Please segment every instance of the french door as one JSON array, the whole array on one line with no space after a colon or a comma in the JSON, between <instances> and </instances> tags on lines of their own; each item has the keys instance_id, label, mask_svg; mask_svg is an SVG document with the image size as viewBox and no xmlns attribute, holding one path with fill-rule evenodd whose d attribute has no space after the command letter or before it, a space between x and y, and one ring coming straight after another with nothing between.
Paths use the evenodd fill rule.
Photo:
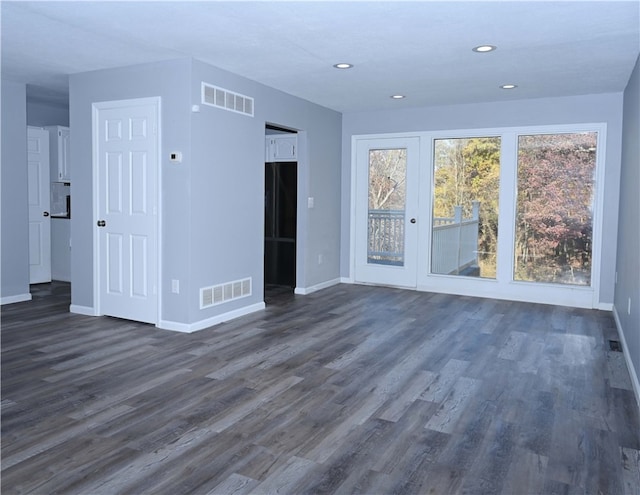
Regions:
<instances>
[{"instance_id":1,"label":"french door","mask_svg":"<svg viewBox=\"0 0 640 495\"><path fill-rule=\"evenodd\" d=\"M603 173L602 161L606 126L599 124L576 126L554 126L418 133L409 136L393 135L387 138L383 135L354 137L353 210L353 270L355 282L412 287L419 290L584 307L599 307Z\"/></svg>"},{"instance_id":2,"label":"french door","mask_svg":"<svg viewBox=\"0 0 640 495\"><path fill-rule=\"evenodd\" d=\"M363 139L356 140L356 194L355 217L355 279L359 282L408 287L415 287L417 278L418 201L420 150L419 137L403 137L401 138Z\"/></svg>"}]
</instances>

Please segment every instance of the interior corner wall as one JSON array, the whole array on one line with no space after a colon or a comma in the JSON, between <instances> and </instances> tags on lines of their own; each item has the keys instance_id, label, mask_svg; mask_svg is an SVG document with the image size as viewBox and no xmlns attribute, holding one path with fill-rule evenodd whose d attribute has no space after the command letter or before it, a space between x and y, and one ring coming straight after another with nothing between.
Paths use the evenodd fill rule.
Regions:
<instances>
[{"instance_id":1,"label":"interior corner wall","mask_svg":"<svg viewBox=\"0 0 640 495\"><path fill-rule=\"evenodd\" d=\"M617 259L616 263L617 281L615 289L614 310L619 328L623 335L635 375L636 394L640 405L640 391L637 386L640 375L640 194L640 57L636 64L624 94L622 149L622 157Z\"/></svg>"},{"instance_id":2,"label":"interior corner wall","mask_svg":"<svg viewBox=\"0 0 640 495\"><path fill-rule=\"evenodd\" d=\"M171 287L166 281L172 279L180 279L183 287L188 287L190 233L188 219L191 211L190 194L190 86L191 58L76 74L70 76L70 124L71 134L70 165L73 171L72 192L71 238L73 239L71 269L72 305L85 308L94 308L93 253L94 211L92 157L92 103L97 102L152 97L161 97L161 181L160 188L162 223L161 227L162 271L164 277L161 286L163 304L160 308L160 318L178 322L188 322L187 295L184 291L168 299ZM180 167L168 161L170 151L182 151L184 163Z\"/></svg>"},{"instance_id":3,"label":"interior corner wall","mask_svg":"<svg viewBox=\"0 0 640 495\"><path fill-rule=\"evenodd\" d=\"M28 225L27 150L26 85L3 80L0 87L1 99L1 117L0 121L1 131L1 205L0 248L1 257L0 296L3 302L21 299L29 299L29 259L28 255L29 237Z\"/></svg>"},{"instance_id":4,"label":"interior corner wall","mask_svg":"<svg viewBox=\"0 0 640 495\"><path fill-rule=\"evenodd\" d=\"M300 188L298 198L298 244L303 247L302 260L298 260L298 278L307 288L337 279L339 275L340 224L341 114L199 61L193 60L191 105L199 105L199 111L191 113L192 146L190 198L192 208L189 220L194 235L189 254L191 260L189 308L191 322L204 321L263 301L264 254L264 194L265 126L269 122L299 131L298 175ZM203 309L199 305L199 292L202 288L247 277L253 278L253 292L251 297ZM254 98L254 117L244 115L201 104L201 82ZM315 208L307 208L308 196L314 197Z\"/></svg>"},{"instance_id":5,"label":"interior corner wall","mask_svg":"<svg viewBox=\"0 0 640 495\"><path fill-rule=\"evenodd\" d=\"M618 216L622 127L622 93L604 94L507 101L475 104L455 105L343 114L342 175L341 277L350 277L350 238L351 220L350 216L351 192L351 139L353 135L509 127L590 123L607 123L604 196L603 241L599 303L612 305L614 296L615 258L612 253L616 253Z\"/></svg>"},{"instance_id":6,"label":"interior corner wall","mask_svg":"<svg viewBox=\"0 0 640 495\"><path fill-rule=\"evenodd\" d=\"M265 123L275 123L303 131L306 147L298 163L304 204L298 203L303 227L298 234L305 249L299 269L304 272L307 286L335 280L339 277L341 136L341 117L338 113L195 60L183 59L70 75L71 165L73 169L71 235L73 239L72 278L72 305L92 309L94 302L93 277L93 252L92 102L161 96L162 157L161 162L162 268L160 321L186 329L263 301ZM203 105L200 100L202 81L255 98L254 118ZM248 277L254 280L252 297L200 310L199 290L204 287ZM182 151L182 163L169 162L169 152ZM306 199L311 194L315 199L315 209L306 209ZM171 292L171 280L179 281L179 293ZM201 105L198 112L192 112L192 105Z\"/></svg>"},{"instance_id":7,"label":"interior corner wall","mask_svg":"<svg viewBox=\"0 0 640 495\"><path fill-rule=\"evenodd\" d=\"M27 99L26 107L27 115L27 124L31 126L42 127L52 125L69 126L69 107L35 100Z\"/></svg>"}]
</instances>

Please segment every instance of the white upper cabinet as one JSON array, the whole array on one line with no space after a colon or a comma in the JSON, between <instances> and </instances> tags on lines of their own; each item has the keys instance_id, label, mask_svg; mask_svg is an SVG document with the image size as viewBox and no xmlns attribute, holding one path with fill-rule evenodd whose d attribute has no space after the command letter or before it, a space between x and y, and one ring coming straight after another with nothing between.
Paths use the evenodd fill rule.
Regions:
<instances>
[{"instance_id":1,"label":"white upper cabinet","mask_svg":"<svg viewBox=\"0 0 640 495\"><path fill-rule=\"evenodd\" d=\"M276 162L297 161L297 134L283 134L281 135L270 135L266 136L266 151L265 162Z\"/></svg>"},{"instance_id":2,"label":"white upper cabinet","mask_svg":"<svg viewBox=\"0 0 640 495\"><path fill-rule=\"evenodd\" d=\"M50 177L52 182L70 182L69 144L70 140L70 128L62 126L46 126L45 128L50 132L50 162L51 172Z\"/></svg>"}]
</instances>

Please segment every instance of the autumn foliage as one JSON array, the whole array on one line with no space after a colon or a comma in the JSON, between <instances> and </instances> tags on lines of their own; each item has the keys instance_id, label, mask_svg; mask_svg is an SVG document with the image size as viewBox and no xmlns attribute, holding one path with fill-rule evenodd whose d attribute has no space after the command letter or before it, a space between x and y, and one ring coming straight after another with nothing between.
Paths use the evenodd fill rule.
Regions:
<instances>
[{"instance_id":1,"label":"autumn foliage","mask_svg":"<svg viewBox=\"0 0 640 495\"><path fill-rule=\"evenodd\" d=\"M518 158L518 185L516 237L515 279L545 282L556 282L585 285L590 283L592 237L592 210L594 190L594 177L596 158L596 133L563 134L520 136Z\"/></svg>"}]
</instances>

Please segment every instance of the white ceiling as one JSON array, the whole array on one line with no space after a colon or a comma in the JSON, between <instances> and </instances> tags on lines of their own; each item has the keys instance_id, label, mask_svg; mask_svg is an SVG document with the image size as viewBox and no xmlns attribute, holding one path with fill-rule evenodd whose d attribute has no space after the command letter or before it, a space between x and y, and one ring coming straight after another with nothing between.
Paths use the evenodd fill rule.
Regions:
<instances>
[{"instance_id":1,"label":"white ceiling","mask_svg":"<svg viewBox=\"0 0 640 495\"><path fill-rule=\"evenodd\" d=\"M181 57L193 57L299 97L342 112L399 107L463 103L624 91L640 49L640 0L614 1L492 1L408 1L347 2L343 1L252 2L242 1L174 1L38 2L2 0L1 5L2 78L28 83L28 96L64 102L67 92L68 74ZM471 48L480 44L497 45L497 51L483 54L472 52ZM351 70L336 70L331 65L345 61L355 65ZM516 83L519 88L508 91L497 87L504 83ZM389 97L397 92L408 97L397 102Z\"/></svg>"}]
</instances>

